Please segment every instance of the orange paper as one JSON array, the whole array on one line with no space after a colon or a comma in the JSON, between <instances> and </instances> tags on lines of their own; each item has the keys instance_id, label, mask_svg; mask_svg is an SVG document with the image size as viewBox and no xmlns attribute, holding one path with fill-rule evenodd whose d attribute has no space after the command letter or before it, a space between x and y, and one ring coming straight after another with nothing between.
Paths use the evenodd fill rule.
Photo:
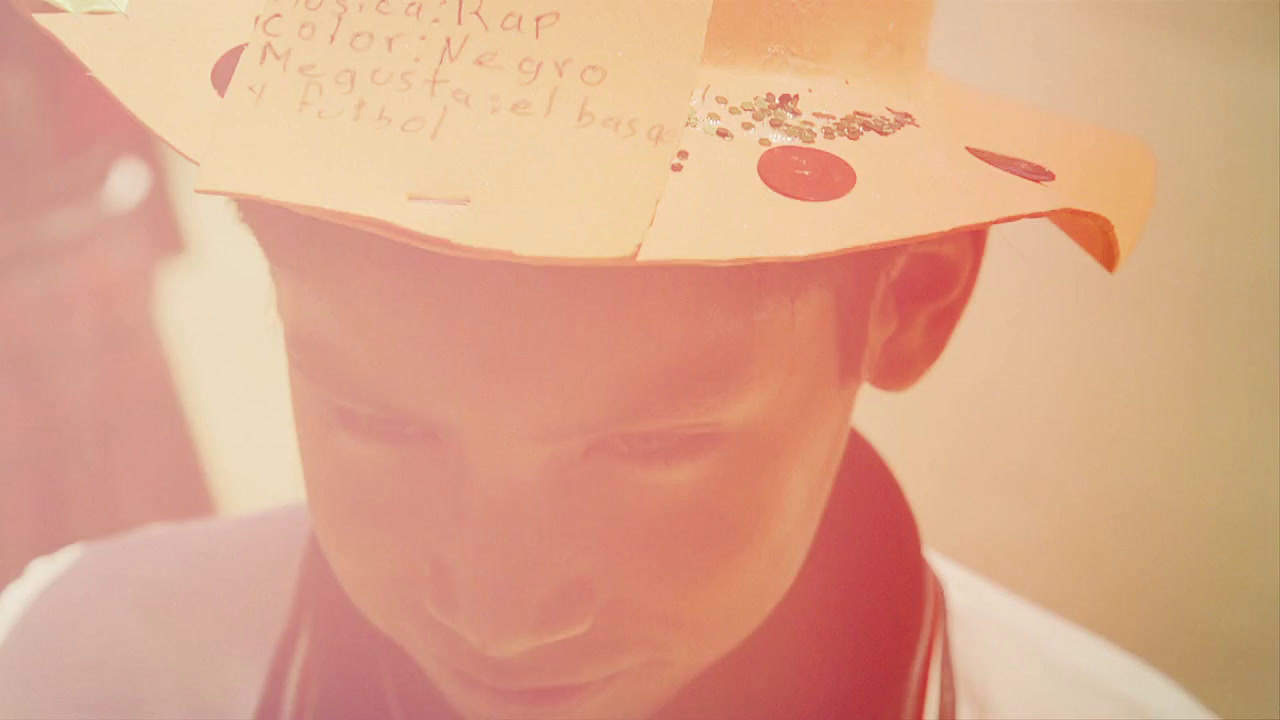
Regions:
<instances>
[{"instance_id":1,"label":"orange paper","mask_svg":"<svg viewBox=\"0 0 1280 720\"><path fill-rule=\"evenodd\" d=\"M769 14L773 0L699 0L130 0L129 15L44 14L36 18L142 120L201 167L199 190L262 199L445 252L553 263L734 263L830 255L1030 217L1049 218L1106 268L1114 270L1134 247L1153 202L1154 164L1150 151L1138 140L965 87L926 69L923 50L928 8L906 10L894 3L825 4L808 13Z\"/></svg>"},{"instance_id":2,"label":"orange paper","mask_svg":"<svg viewBox=\"0 0 1280 720\"><path fill-rule=\"evenodd\" d=\"M948 232L1043 216L1055 222L1102 265L1113 271L1133 247L1152 202L1153 160L1144 145L1124 135L1056 117L1010 101L981 94L935 74L848 83L839 78L799 78L704 67L693 103L697 126L687 129L681 143L680 172L673 174L652 226L635 258L642 262L738 263L792 257L799 259L914 241ZM761 176L763 156L786 145L835 156L857 179L841 196L810 202L780 193ZM912 120L885 135L866 130L855 140L822 134L851 112L894 119L896 110ZM752 111L752 100L774 90L798 95L798 116L786 115L783 129L770 126L784 121ZM1047 172L1040 180L999 169L977 157L974 151L1006 154ZM807 138L785 134L798 128L813 135Z\"/></svg>"},{"instance_id":3,"label":"orange paper","mask_svg":"<svg viewBox=\"0 0 1280 720\"><path fill-rule=\"evenodd\" d=\"M495 0L271 0L265 4L221 110L211 147L203 155L198 190L259 198L357 217L477 248L531 255L627 257L640 245L668 177L668 166L683 130L711 4L710 0L646 3L618 0L548 0L539 3Z\"/></svg>"}]
</instances>

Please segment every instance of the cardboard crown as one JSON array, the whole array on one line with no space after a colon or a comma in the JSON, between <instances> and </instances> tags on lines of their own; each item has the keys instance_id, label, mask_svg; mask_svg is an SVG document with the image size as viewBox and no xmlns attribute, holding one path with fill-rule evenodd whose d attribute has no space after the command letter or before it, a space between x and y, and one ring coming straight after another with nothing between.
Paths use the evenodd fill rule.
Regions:
<instances>
[{"instance_id":1,"label":"cardboard crown","mask_svg":"<svg viewBox=\"0 0 1280 720\"><path fill-rule=\"evenodd\" d=\"M1047 217L1106 268L1114 270L1136 243L1153 201L1154 161L1142 142L965 87L927 68L925 52L933 3L913 0L129 0L126 14L37 14L37 21L78 57L139 119L200 168L197 191L264 200L443 252L557 263L736 263L814 257L904 242L1030 217Z\"/></svg>"}]
</instances>

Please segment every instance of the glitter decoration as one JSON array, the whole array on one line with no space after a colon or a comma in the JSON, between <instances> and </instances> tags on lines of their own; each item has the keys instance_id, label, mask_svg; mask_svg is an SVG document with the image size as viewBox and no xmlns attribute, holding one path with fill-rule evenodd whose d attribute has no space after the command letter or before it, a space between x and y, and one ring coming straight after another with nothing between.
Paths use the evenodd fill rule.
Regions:
<instances>
[{"instance_id":1,"label":"glitter decoration","mask_svg":"<svg viewBox=\"0 0 1280 720\"><path fill-rule=\"evenodd\" d=\"M245 43L232 48L223 54L215 63L211 71L210 78L212 84L219 97L224 97L242 55L249 43Z\"/></svg>"},{"instance_id":2,"label":"glitter decoration","mask_svg":"<svg viewBox=\"0 0 1280 720\"><path fill-rule=\"evenodd\" d=\"M996 168L1021 178L1039 183L1051 182L1056 179L1056 174L1047 168L1036 163L1016 157L981 149L966 146L966 150L972 155L982 161Z\"/></svg>"},{"instance_id":3,"label":"glitter decoration","mask_svg":"<svg viewBox=\"0 0 1280 720\"><path fill-rule=\"evenodd\" d=\"M780 146L765 151L758 160L757 171L762 181L771 189L789 198L812 202L830 201L846 196L856 185L856 173L847 162L835 154L814 148L791 146Z\"/></svg>"},{"instance_id":4,"label":"glitter decoration","mask_svg":"<svg viewBox=\"0 0 1280 720\"><path fill-rule=\"evenodd\" d=\"M802 96L800 92L766 93L733 103L724 95L714 95L714 103L724 107L728 116L741 116L741 132L755 137L764 148L779 145L800 147L820 143L858 140L868 134L884 137L891 136L906 127L921 127L912 113L886 107L883 113L854 110L841 114L820 110L808 112L801 108ZM698 112L699 98L695 98L687 123L688 127L702 129L706 134L726 140L734 140L734 134L727 126L728 119L716 111ZM701 104L709 101L705 88L701 94Z\"/></svg>"},{"instance_id":5,"label":"glitter decoration","mask_svg":"<svg viewBox=\"0 0 1280 720\"><path fill-rule=\"evenodd\" d=\"M894 115L896 119L901 120L906 125L910 125L916 127L920 127L916 119L911 113L902 111L895 110L887 107L885 108Z\"/></svg>"},{"instance_id":6,"label":"glitter decoration","mask_svg":"<svg viewBox=\"0 0 1280 720\"><path fill-rule=\"evenodd\" d=\"M682 172L685 168L685 162L689 159L690 155L689 150L682 149L677 151L676 155L670 166L670 170L677 173Z\"/></svg>"}]
</instances>

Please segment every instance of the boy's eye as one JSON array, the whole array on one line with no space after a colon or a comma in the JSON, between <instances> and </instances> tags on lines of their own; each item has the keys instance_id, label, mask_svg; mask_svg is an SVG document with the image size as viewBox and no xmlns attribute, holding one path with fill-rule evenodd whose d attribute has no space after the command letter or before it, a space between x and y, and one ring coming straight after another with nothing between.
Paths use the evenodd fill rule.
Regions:
<instances>
[{"instance_id":1,"label":"boy's eye","mask_svg":"<svg viewBox=\"0 0 1280 720\"><path fill-rule=\"evenodd\" d=\"M723 438L720 434L709 432L660 432L656 433L639 433L614 436L598 442L589 449L590 455L640 464L657 464L668 465L695 460L709 453L721 444Z\"/></svg>"},{"instance_id":2,"label":"boy's eye","mask_svg":"<svg viewBox=\"0 0 1280 720\"><path fill-rule=\"evenodd\" d=\"M435 432L421 424L389 415L366 411L334 403L331 407L335 422L347 433L367 442L386 444L405 444L425 441L435 437Z\"/></svg>"}]
</instances>

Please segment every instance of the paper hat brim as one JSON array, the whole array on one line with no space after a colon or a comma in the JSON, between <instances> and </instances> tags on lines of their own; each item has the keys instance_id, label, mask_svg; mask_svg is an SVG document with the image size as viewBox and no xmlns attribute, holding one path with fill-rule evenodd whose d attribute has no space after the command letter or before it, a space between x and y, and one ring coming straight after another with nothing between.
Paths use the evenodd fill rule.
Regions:
<instances>
[{"instance_id":1,"label":"paper hat brim","mask_svg":"<svg viewBox=\"0 0 1280 720\"><path fill-rule=\"evenodd\" d=\"M395 212L317 202L308 197L227 189L226 194L258 197L419 245L451 253L555 263L736 263L817 257L905 242L1032 217L1049 218L1104 267L1113 271L1133 249L1150 211L1154 193L1154 159L1144 144L1133 138L978 91L934 73L891 83L868 78L852 84L839 78L807 79L703 66L694 86L693 120L679 141L679 172L669 172L650 224L631 239L610 231L608 209L576 219L573 233L547 233L533 239L516 237L507 218L459 223L455 208L414 208L411 222ZM258 0L181 1L131 3L131 15L40 14L36 21L71 51L133 114L182 155L199 164L210 144L222 101L213 79L248 39ZM774 99L790 88L806 110L826 110L833 116L863 110L884 114L889 107L909 114L912 123L885 137L868 130L862 138L791 144L760 122L752 132L743 129L751 114L729 113L769 91ZM817 202L781 192L762 176L766 154L794 164L806 147L843 158L854 176L852 188L836 199ZM708 124L723 126L733 138L709 130ZM165 31L183 27L199 29L191 33Z\"/></svg>"}]
</instances>

